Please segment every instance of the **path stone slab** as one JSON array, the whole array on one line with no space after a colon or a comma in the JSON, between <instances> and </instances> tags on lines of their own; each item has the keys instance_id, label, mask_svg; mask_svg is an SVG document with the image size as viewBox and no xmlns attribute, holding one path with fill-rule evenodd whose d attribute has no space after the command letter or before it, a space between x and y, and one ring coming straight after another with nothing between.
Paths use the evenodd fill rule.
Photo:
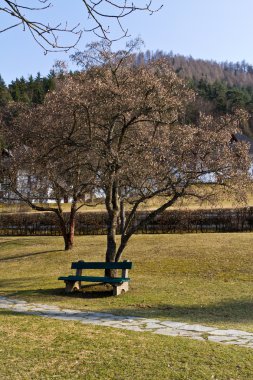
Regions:
<instances>
[{"instance_id":1,"label":"path stone slab","mask_svg":"<svg viewBox=\"0 0 253 380\"><path fill-rule=\"evenodd\" d=\"M142 329L138 326L120 326L122 327L118 327L120 328L132 331L138 332L142 332L146 331Z\"/></svg>"},{"instance_id":2,"label":"path stone slab","mask_svg":"<svg viewBox=\"0 0 253 380\"><path fill-rule=\"evenodd\" d=\"M234 335L233 337L228 335L226 337L225 335L221 336L222 335L218 336L214 336L210 335L208 337L208 341L223 343L225 343L231 341L231 342L236 341L236 337Z\"/></svg>"},{"instance_id":3,"label":"path stone slab","mask_svg":"<svg viewBox=\"0 0 253 380\"><path fill-rule=\"evenodd\" d=\"M0 306L1 309L6 309L10 310L14 308L11 306L9 305L11 304L5 304L1 303Z\"/></svg>"},{"instance_id":4,"label":"path stone slab","mask_svg":"<svg viewBox=\"0 0 253 380\"><path fill-rule=\"evenodd\" d=\"M148 322L149 323L145 323L144 326L145 329L161 329L163 327L160 323Z\"/></svg>"},{"instance_id":5,"label":"path stone slab","mask_svg":"<svg viewBox=\"0 0 253 380\"><path fill-rule=\"evenodd\" d=\"M15 312L26 312L29 310L27 308L19 305L15 305L17 306L12 307L12 310Z\"/></svg>"},{"instance_id":6,"label":"path stone slab","mask_svg":"<svg viewBox=\"0 0 253 380\"><path fill-rule=\"evenodd\" d=\"M217 329L214 331L209 333L211 334L223 336L223 335L228 336L226 335L233 336L248 336L253 338L253 333L251 333L239 330L234 330L230 329L226 330Z\"/></svg>"},{"instance_id":7,"label":"path stone slab","mask_svg":"<svg viewBox=\"0 0 253 380\"><path fill-rule=\"evenodd\" d=\"M79 310L65 309L58 309L58 311L63 312L70 315L73 314L78 314L83 313ZM52 311L54 311L53 309Z\"/></svg>"},{"instance_id":8,"label":"path stone slab","mask_svg":"<svg viewBox=\"0 0 253 380\"><path fill-rule=\"evenodd\" d=\"M15 299L8 299L11 303L15 304L28 303L26 301Z\"/></svg>"},{"instance_id":9,"label":"path stone slab","mask_svg":"<svg viewBox=\"0 0 253 380\"><path fill-rule=\"evenodd\" d=\"M51 310L47 310L46 308L36 307L29 308L25 307L26 310L29 311L35 311L42 312L51 313ZM13 308L16 309L17 307L21 307L19 306ZM59 311L58 312L59 314Z\"/></svg>"},{"instance_id":10,"label":"path stone slab","mask_svg":"<svg viewBox=\"0 0 253 380\"><path fill-rule=\"evenodd\" d=\"M242 345L244 346L248 345L249 342L247 340L243 340L239 339L237 340L225 342L222 343L226 344L230 344L237 345L241 346Z\"/></svg>"},{"instance_id":11,"label":"path stone slab","mask_svg":"<svg viewBox=\"0 0 253 380\"><path fill-rule=\"evenodd\" d=\"M215 332L218 330L216 329L211 327L199 325L184 325L180 327L181 330L185 330L201 332L203 333L207 332L208 333Z\"/></svg>"},{"instance_id":12,"label":"path stone slab","mask_svg":"<svg viewBox=\"0 0 253 380\"><path fill-rule=\"evenodd\" d=\"M185 323L170 321L161 321L161 324L167 326L174 328L181 328L183 326L188 325Z\"/></svg>"},{"instance_id":13,"label":"path stone slab","mask_svg":"<svg viewBox=\"0 0 253 380\"><path fill-rule=\"evenodd\" d=\"M201 337L201 335L193 332L188 331L184 331L177 329L173 329L165 328L163 329L155 330L154 333L157 334L173 336L190 337L194 336L197 337Z\"/></svg>"}]
</instances>

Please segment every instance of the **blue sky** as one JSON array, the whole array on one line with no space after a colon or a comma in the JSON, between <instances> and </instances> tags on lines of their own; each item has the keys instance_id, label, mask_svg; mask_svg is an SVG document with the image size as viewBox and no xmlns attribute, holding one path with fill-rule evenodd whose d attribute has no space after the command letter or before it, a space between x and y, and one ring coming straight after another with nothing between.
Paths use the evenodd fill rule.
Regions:
<instances>
[{"instance_id":1,"label":"blue sky","mask_svg":"<svg viewBox=\"0 0 253 380\"><path fill-rule=\"evenodd\" d=\"M145 41L145 49L171 51L196 58L200 58L219 61L240 61L245 60L253 65L253 25L252 21L253 9L253 0L247 0L196 0L153 0L154 5L164 4L163 9L152 16L143 13L139 13L125 19L124 23L132 37L140 36ZM1 54L0 73L7 84L13 79L22 75L27 78L29 74L35 75L39 70L44 76L48 73L56 59L68 60L69 53L49 53L45 55L28 34L20 29L13 30L0 34ZM51 22L68 21L71 26L80 23L83 27L86 22L86 16L84 12L81 0L52 0L54 7L44 12L44 19ZM78 46L79 50L84 49L87 42L95 40L95 36L91 34L84 34ZM1 25L7 22L6 16L0 13L0 21ZM119 47L125 43L121 41L114 46ZM112 26L112 34L115 27Z\"/></svg>"}]
</instances>

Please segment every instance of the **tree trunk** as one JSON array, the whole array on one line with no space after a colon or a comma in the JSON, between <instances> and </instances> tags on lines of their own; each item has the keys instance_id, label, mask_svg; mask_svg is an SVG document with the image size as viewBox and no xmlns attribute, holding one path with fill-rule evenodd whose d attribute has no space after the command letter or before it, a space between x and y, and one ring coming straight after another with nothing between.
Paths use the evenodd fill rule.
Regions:
<instances>
[{"instance_id":1,"label":"tree trunk","mask_svg":"<svg viewBox=\"0 0 253 380\"><path fill-rule=\"evenodd\" d=\"M121 199L120 202L120 232L122 236L124 234L125 222L125 213L124 200Z\"/></svg>"},{"instance_id":2,"label":"tree trunk","mask_svg":"<svg viewBox=\"0 0 253 380\"><path fill-rule=\"evenodd\" d=\"M117 246L116 241L116 236L118 220L119 213L120 209L119 204L118 187L118 183L115 178L115 174L113 171L112 175L112 179L110 185L107 189L106 193L107 192L105 201L106 207L108 214L107 237L106 263L107 262L115 262ZM105 269L105 276L112 277L116 276L116 270Z\"/></svg>"},{"instance_id":3,"label":"tree trunk","mask_svg":"<svg viewBox=\"0 0 253 380\"><path fill-rule=\"evenodd\" d=\"M115 262L116 252L116 239L117 221L118 213L114 211L115 212L109 213L109 217L107 229L107 243L106 258L106 262ZM110 277L115 277L116 273L115 270L106 269L105 272L105 276Z\"/></svg>"},{"instance_id":4,"label":"tree trunk","mask_svg":"<svg viewBox=\"0 0 253 380\"><path fill-rule=\"evenodd\" d=\"M64 240L65 247L65 251L71 250L73 246L73 233L72 236L70 231L68 231L67 224L63 219L63 217L59 217L60 221L60 227L62 234L62 236Z\"/></svg>"},{"instance_id":5,"label":"tree trunk","mask_svg":"<svg viewBox=\"0 0 253 380\"><path fill-rule=\"evenodd\" d=\"M73 248L74 241L75 225L76 209L76 202L78 202L74 199L72 202L70 215L69 217L68 230L69 228L68 235L68 248L66 249L65 247L65 251L66 250L69 250Z\"/></svg>"},{"instance_id":6,"label":"tree trunk","mask_svg":"<svg viewBox=\"0 0 253 380\"><path fill-rule=\"evenodd\" d=\"M130 237L129 235L124 235L126 236L122 236L120 245L118 249L115 257L115 261L117 262L119 261L124 250L127 245L128 241Z\"/></svg>"},{"instance_id":7,"label":"tree trunk","mask_svg":"<svg viewBox=\"0 0 253 380\"><path fill-rule=\"evenodd\" d=\"M64 234L63 238L64 238L65 247L65 251L71 250L73 247L73 235L72 237L70 232L65 234Z\"/></svg>"},{"instance_id":8,"label":"tree trunk","mask_svg":"<svg viewBox=\"0 0 253 380\"><path fill-rule=\"evenodd\" d=\"M59 212L57 214L59 221L61 230L65 245L65 251L71 250L73 247L74 241L75 221L76 209L75 205L72 205L70 214L69 219L69 221L64 220L63 214Z\"/></svg>"}]
</instances>

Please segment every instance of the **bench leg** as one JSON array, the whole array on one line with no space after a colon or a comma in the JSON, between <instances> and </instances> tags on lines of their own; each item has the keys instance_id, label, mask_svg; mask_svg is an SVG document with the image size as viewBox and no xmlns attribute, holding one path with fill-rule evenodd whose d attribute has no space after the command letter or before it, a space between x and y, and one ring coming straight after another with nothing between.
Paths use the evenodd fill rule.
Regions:
<instances>
[{"instance_id":1,"label":"bench leg","mask_svg":"<svg viewBox=\"0 0 253 380\"><path fill-rule=\"evenodd\" d=\"M66 286L65 291L67 293L71 293L77 290L80 290L81 288L81 282L79 281L65 281Z\"/></svg>"},{"instance_id":2,"label":"bench leg","mask_svg":"<svg viewBox=\"0 0 253 380\"><path fill-rule=\"evenodd\" d=\"M117 296L121 294L123 294L129 290L129 287L128 282L123 282L123 283L115 285L113 285L113 296Z\"/></svg>"}]
</instances>

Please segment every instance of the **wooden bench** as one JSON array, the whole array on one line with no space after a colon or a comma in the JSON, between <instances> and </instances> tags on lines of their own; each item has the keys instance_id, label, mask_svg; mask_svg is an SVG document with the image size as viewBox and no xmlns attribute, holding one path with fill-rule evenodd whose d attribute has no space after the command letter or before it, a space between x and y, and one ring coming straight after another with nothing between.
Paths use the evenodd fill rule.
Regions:
<instances>
[{"instance_id":1,"label":"wooden bench","mask_svg":"<svg viewBox=\"0 0 253 380\"><path fill-rule=\"evenodd\" d=\"M81 282L94 282L110 284L113 286L113 295L117 296L128 291L128 284L130 280L128 276L128 270L132 268L132 263L126 260L122 262L88 262L80 261L72 263L71 268L76 270L76 275L62 276L57 279L62 280L67 284L65 289L66 293L70 293L76 290L81 290ZM85 276L83 275L83 271L88 269L96 269L103 270L107 269L116 270L122 270L121 276L112 278L111 277Z\"/></svg>"}]
</instances>

